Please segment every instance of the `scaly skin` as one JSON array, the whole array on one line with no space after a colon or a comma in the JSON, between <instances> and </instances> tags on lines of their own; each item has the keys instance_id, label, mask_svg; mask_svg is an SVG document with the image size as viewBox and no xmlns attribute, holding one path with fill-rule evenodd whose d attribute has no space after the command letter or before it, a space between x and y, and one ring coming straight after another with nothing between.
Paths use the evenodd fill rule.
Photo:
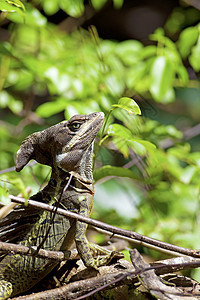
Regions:
<instances>
[{"instance_id":1,"label":"scaly skin","mask_svg":"<svg viewBox=\"0 0 200 300\"><path fill-rule=\"evenodd\" d=\"M93 203L94 188L92 182L92 147L93 141L103 122L103 113L95 113L87 116L81 115L72 117L68 122L64 122L51 127L41 132L35 133L28 137L22 144L17 154L16 169L19 172L28 162L32 158L41 163L52 166L52 173L51 178L47 186L37 194L30 198L32 199L54 205L60 200L59 207L78 213L84 216L90 216ZM58 263L50 261L45 259L11 253L7 254L3 253L0 257L0 299L6 299L11 296L15 296L28 290L48 274ZM26 208L17 208L10 214L0 221L0 237L2 241L13 241L19 244L29 246L38 246L44 239L45 234L49 227L53 213L28 207ZM75 239L77 249L83 261L86 266L96 268L100 265L105 264L111 259L112 253L101 259L94 259L91 253L90 246L85 236L87 225L81 222L61 216L56 214L54 218L47 237L42 246L45 250L63 251L67 251ZM71 175L72 176L67 191L63 191Z\"/></svg>"}]
</instances>

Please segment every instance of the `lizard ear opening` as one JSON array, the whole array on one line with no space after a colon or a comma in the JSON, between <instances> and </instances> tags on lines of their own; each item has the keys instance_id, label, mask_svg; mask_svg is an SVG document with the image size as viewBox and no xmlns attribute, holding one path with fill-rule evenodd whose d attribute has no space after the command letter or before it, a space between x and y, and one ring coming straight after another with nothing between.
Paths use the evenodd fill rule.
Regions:
<instances>
[{"instance_id":1,"label":"lizard ear opening","mask_svg":"<svg viewBox=\"0 0 200 300\"><path fill-rule=\"evenodd\" d=\"M21 144L20 148L17 153L16 162L16 171L19 172L20 172L27 163L33 158L34 150L33 146L29 139L27 139L29 138L25 139L23 143Z\"/></svg>"}]
</instances>

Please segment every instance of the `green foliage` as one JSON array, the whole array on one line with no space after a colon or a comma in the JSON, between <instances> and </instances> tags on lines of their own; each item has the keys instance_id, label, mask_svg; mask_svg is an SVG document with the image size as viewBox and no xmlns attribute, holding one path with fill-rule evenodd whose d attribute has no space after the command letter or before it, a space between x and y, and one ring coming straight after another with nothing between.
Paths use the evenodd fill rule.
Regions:
<instances>
[{"instance_id":1,"label":"green foliage","mask_svg":"<svg viewBox=\"0 0 200 300\"><path fill-rule=\"evenodd\" d=\"M130 113L133 113L137 115L137 114L141 115L141 111L139 107L135 101L127 97L121 97L123 98L119 99L118 104L115 104L111 106L121 108L126 110Z\"/></svg>"},{"instance_id":2,"label":"green foliage","mask_svg":"<svg viewBox=\"0 0 200 300\"><path fill-rule=\"evenodd\" d=\"M0 192L1 202L6 205L10 203L10 200L8 190L10 193L19 194L19 193L25 198L27 198L28 195L27 194L25 185L22 179L15 174L11 174L13 175L5 175L1 176L0 187Z\"/></svg>"},{"instance_id":3,"label":"green foliage","mask_svg":"<svg viewBox=\"0 0 200 300\"><path fill-rule=\"evenodd\" d=\"M114 196L125 210L127 201L138 212L132 217L117 217L121 210L116 208L110 211L109 200L102 206L98 203L98 216L111 224L118 220L122 228L125 223L127 228L166 241L193 248L200 248L200 243L197 234L199 230L199 187L200 165L199 142L195 125L199 123L199 95L200 43L198 18L199 12L193 9L176 8L165 25L167 33L160 27L150 36L151 42L146 46L136 40L115 41L101 39L93 27L90 31L67 28L66 32L56 25L49 22L48 15L53 15L60 9L71 16L76 17L81 16L85 8L82 0L71 1L51 0L37 1L37 6L32 2L23 4L19 1L2 1L0 7L3 11L1 16L7 18L10 39L0 42L0 103L1 113L0 140L0 170L14 166L15 156L20 144L27 135L45 128L79 113L86 114L96 111L103 111L106 117L103 129L99 137L94 175L97 186L102 186L101 192L111 190L109 197ZM2 202L7 203L9 193L27 195L25 188L30 185L34 194L48 180L49 168L37 164L26 168L19 174L15 172L6 172L0 176L0 193ZM105 5L106 1L94 0L90 2L94 9L99 10ZM117 10L123 5L123 0L114 0L113 5ZM116 185L123 193L115 193ZM115 177L115 186L109 179ZM103 186L102 181L106 181L107 187ZM188 76L192 73L192 81Z\"/></svg>"},{"instance_id":4,"label":"green foliage","mask_svg":"<svg viewBox=\"0 0 200 300\"><path fill-rule=\"evenodd\" d=\"M198 36L198 29L195 27L189 27L187 28L181 32L179 39L179 43L178 44L180 52L183 58L186 58L190 53L191 49L195 44L197 40ZM187 44L186 42L187 40Z\"/></svg>"},{"instance_id":5,"label":"green foliage","mask_svg":"<svg viewBox=\"0 0 200 300\"><path fill-rule=\"evenodd\" d=\"M95 170L93 176L94 174L94 180L97 181L108 176L115 176L122 177L126 177L138 180L140 180L139 176L138 176L133 172L131 170L120 167L114 167L109 165L105 165L107 166L104 166Z\"/></svg>"},{"instance_id":6,"label":"green foliage","mask_svg":"<svg viewBox=\"0 0 200 300\"><path fill-rule=\"evenodd\" d=\"M2 204L7 205L10 203L9 195L7 189L6 183L2 181L4 180L2 179L1 178L0 192L1 202Z\"/></svg>"},{"instance_id":7,"label":"green foliage","mask_svg":"<svg viewBox=\"0 0 200 300\"><path fill-rule=\"evenodd\" d=\"M142 156L146 154L147 154L148 151L154 151L155 147L156 146L151 143L137 138L133 138L133 135L129 129L121 125L117 124L114 124L110 125L107 132L107 136L113 136L113 143L115 144L119 151L121 151L126 158L129 156L129 148L132 148L135 153Z\"/></svg>"},{"instance_id":8,"label":"green foliage","mask_svg":"<svg viewBox=\"0 0 200 300\"><path fill-rule=\"evenodd\" d=\"M22 15L23 15L22 9L23 10L25 10L24 4L21 1L17 0L0 0L0 10L3 11L12 12L14 11Z\"/></svg>"},{"instance_id":9,"label":"green foliage","mask_svg":"<svg viewBox=\"0 0 200 300\"><path fill-rule=\"evenodd\" d=\"M200 61L199 57L200 49L200 24L197 24L199 25L193 27L189 27L182 31L182 32L180 35L179 41L178 44L180 51L181 54L184 59L188 57L189 59L189 61L194 70L197 72L200 70Z\"/></svg>"}]
</instances>

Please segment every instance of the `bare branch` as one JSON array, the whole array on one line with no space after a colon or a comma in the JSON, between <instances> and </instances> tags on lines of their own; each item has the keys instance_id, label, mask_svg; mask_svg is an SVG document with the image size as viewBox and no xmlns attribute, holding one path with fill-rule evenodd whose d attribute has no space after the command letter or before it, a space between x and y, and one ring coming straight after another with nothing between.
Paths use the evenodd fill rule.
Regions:
<instances>
[{"instance_id":1,"label":"bare branch","mask_svg":"<svg viewBox=\"0 0 200 300\"><path fill-rule=\"evenodd\" d=\"M15 171L15 166L2 170L0 170L0 175L6 173L10 172Z\"/></svg>"},{"instance_id":2,"label":"bare branch","mask_svg":"<svg viewBox=\"0 0 200 300\"><path fill-rule=\"evenodd\" d=\"M200 4L198 0L183 0L184 4L185 2L186 4L194 7L198 10L200 10Z\"/></svg>"},{"instance_id":3,"label":"bare branch","mask_svg":"<svg viewBox=\"0 0 200 300\"><path fill-rule=\"evenodd\" d=\"M2 174L14 171L16 171L16 166L15 166L2 170L0 170L0 175L2 175ZM34 161L32 161L28 163L27 166L32 166L36 164L38 162Z\"/></svg>"},{"instance_id":4,"label":"bare branch","mask_svg":"<svg viewBox=\"0 0 200 300\"><path fill-rule=\"evenodd\" d=\"M144 287L149 291L152 296L161 300L174 299L180 300L184 298L185 299L199 299L199 293L195 294L190 292L188 293L184 291L182 291L180 287L170 286L165 284L160 277L155 274L155 272L149 264L145 262L139 252L135 249L130 251L131 256L131 260L136 270L137 271L141 271L139 278L139 280ZM197 298L193 296L198 296L198 298Z\"/></svg>"},{"instance_id":5,"label":"bare branch","mask_svg":"<svg viewBox=\"0 0 200 300\"><path fill-rule=\"evenodd\" d=\"M58 261L61 261L72 258L70 257L72 256L65 258L64 252L58 251L49 251L42 249L41 248L38 252L37 249L37 247L28 247L26 246L9 243L3 242L0 241L0 249L3 251L14 252L14 253L26 255L31 256L36 256L40 258L46 258ZM77 255L77 250L76 253Z\"/></svg>"},{"instance_id":6,"label":"bare branch","mask_svg":"<svg viewBox=\"0 0 200 300\"><path fill-rule=\"evenodd\" d=\"M140 234L135 232L126 230L113 226L107 224L90 218L85 217L75 213L58 208L57 213L61 215L65 216L69 218L73 218L83 222L100 228L111 232L114 234L118 234L118 235L127 237L133 240L134 241L136 240L141 242L141 244L144 243L156 246L158 248L159 248L171 251L190 256L198 258L200 258L200 251L181 247L160 241ZM10 199L14 202L15 202L23 204L28 202L28 205L52 212L56 208L53 206L32 200L28 200L10 195Z\"/></svg>"},{"instance_id":7,"label":"bare branch","mask_svg":"<svg viewBox=\"0 0 200 300\"><path fill-rule=\"evenodd\" d=\"M19 254L41 258L53 260L55 260L59 262L67 260L79 259L80 257L78 253L77 249L67 250L66 252L64 251L55 251L40 249L38 250L37 246L33 246L29 247L22 245L4 242L0 242L0 251L13 252ZM125 242L123 243L118 241L111 244L107 246L104 246L105 249L112 251L117 251L124 250L127 246Z\"/></svg>"},{"instance_id":8,"label":"bare branch","mask_svg":"<svg viewBox=\"0 0 200 300\"><path fill-rule=\"evenodd\" d=\"M44 299L81 299L85 298L85 294L89 291L93 291L94 287L98 286L102 288L104 288L106 284L110 285L110 283L120 279L121 283L125 283L121 280L124 279L126 280L127 275L130 275L130 272L124 271L117 271L119 272L104 274L96 277L83 280L76 281L68 284L64 286L50 290L30 295L19 297L14 298L14 300L27 299L25 300ZM128 282L131 282L130 278Z\"/></svg>"},{"instance_id":9,"label":"bare branch","mask_svg":"<svg viewBox=\"0 0 200 300\"><path fill-rule=\"evenodd\" d=\"M105 268L101 274L101 266L100 269L100 273L98 276L94 275L94 277L89 278L70 283L64 286L57 288L34 294L21 297L14 298L15 300L26 299L26 300L43 299L55 298L56 299L75 299L79 300L84 299L100 291L110 287L112 284L112 288L118 286L126 285L130 285L133 289L135 288L133 284L138 282L138 275L144 274L148 274L149 270L155 270L155 274L166 274L171 270L176 271L181 269L185 265L189 265L189 261L191 260L191 266L195 260L198 266L200 264L200 260L192 258L184 257L179 258L171 259L161 261L159 265L150 265L146 264L138 270L134 270L133 266L129 263L127 261L125 266L120 260L114 267L112 270L112 266L108 267L107 271L105 273ZM137 262L137 252L139 256L139 253L134 249L131 253L132 259ZM191 297L196 296L193 292L190 299L196 299ZM185 258L188 262L184 263ZM118 270L118 271L113 272L113 270ZM140 255L140 262L142 258ZM185 292L184 297L187 295ZM167 270L166 266L169 268ZM177 294L177 291L174 292Z\"/></svg>"}]
</instances>

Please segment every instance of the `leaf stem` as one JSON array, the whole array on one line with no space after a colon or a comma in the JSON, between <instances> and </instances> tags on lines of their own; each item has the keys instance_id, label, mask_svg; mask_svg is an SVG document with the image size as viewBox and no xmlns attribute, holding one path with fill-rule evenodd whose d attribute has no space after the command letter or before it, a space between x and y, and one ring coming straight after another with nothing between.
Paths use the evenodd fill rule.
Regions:
<instances>
[{"instance_id":1,"label":"leaf stem","mask_svg":"<svg viewBox=\"0 0 200 300\"><path fill-rule=\"evenodd\" d=\"M115 108L112 108L107 115L104 122L101 132L98 144L97 145L97 146L93 155L93 164L94 166L96 156L99 150L100 145L104 142L103 141L109 136L107 136L104 138L103 139L104 132L108 122L108 120L112 112Z\"/></svg>"}]
</instances>

